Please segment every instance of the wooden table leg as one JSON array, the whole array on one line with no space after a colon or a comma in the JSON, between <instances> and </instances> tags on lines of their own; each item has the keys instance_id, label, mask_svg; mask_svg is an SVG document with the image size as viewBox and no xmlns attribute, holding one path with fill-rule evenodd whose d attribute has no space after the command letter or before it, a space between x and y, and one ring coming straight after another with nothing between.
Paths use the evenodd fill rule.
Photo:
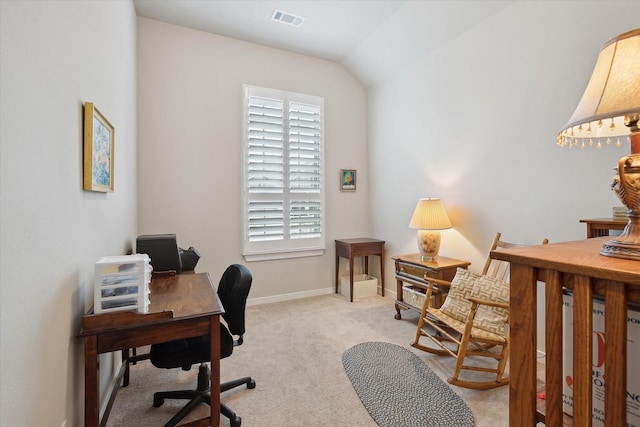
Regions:
<instances>
[{"instance_id":1,"label":"wooden table leg","mask_svg":"<svg viewBox=\"0 0 640 427\"><path fill-rule=\"evenodd\" d=\"M338 289L339 283L339 257L340 259L338 245L336 245L335 262L335 291L336 295L339 291Z\"/></svg>"},{"instance_id":2,"label":"wooden table leg","mask_svg":"<svg viewBox=\"0 0 640 427\"><path fill-rule=\"evenodd\" d=\"M546 425L553 426L561 426L563 421L562 401L563 375L563 335L560 333L551 333L548 330L545 334L546 361L545 366L545 417ZM545 309L546 325L552 325L557 330L563 323L563 286L561 274L556 271L550 270L546 272L545 297Z\"/></svg>"},{"instance_id":3,"label":"wooden table leg","mask_svg":"<svg viewBox=\"0 0 640 427\"><path fill-rule=\"evenodd\" d=\"M97 336L95 335L84 337L85 369L85 427L98 427L99 423L98 392L98 365Z\"/></svg>"},{"instance_id":4,"label":"wooden table leg","mask_svg":"<svg viewBox=\"0 0 640 427\"><path fill-rule=\"evenodd\" d=\"M575 426L586 426L591 425L592 387L592 365L593 357L592 353L593 331L592 311L593 307L592 303L593 293L589 277L577 275L574 278L573 345L573 376L574 380L573 391L573 420Z\"/></svg>"},{"instance_id":5,"label":"wooden table leg","mask_svg":"<svg viewBox=\"0 0 640 427\"><path fill-rule=\"evenodd\" d=\"M626 425L627 410L626 405L626 396L624 392L627 388L627 380L626 369L620 369L627 366L627 298L624 284L617 282L608 282L605 297L605 332L606 340L605 363L605 375L607 383L612 385L605 388L605 412L607 425Z\"/></svg>"},{"instance_id":6,"label":"wooden table leg","mask_svg":"<svg viewBox=\"0 0 640 427\"><path fill-rule=\"evenodd\" d=\"M385 297L385 276L384 271L385 273L384 264L384 244L381 244L380 264L381 278L381 295Z\"/></svg>"},{"instance_id":7,"label":"wooden table leg","mask_svg":"<svg viewBox=\"0 0 640 427\"><path fill-rule=\"evenodd\" d=\"M354 256L350 252L349 257L349 271L350 291L350 302L353 302L354 282Z\"/></svg>"},{"instance_id":8,"label":"wooden table leg","mask_svg":"<svg viewBox=\"0 0 640 427\"><path fill-rule=\"evenodd\" d=\"M402 281L398 279L396 279L397 285L397 301L403 301L402 286ZM401 320L401 308L396 301L395 305L396 315L393 317L397 320Z\"/></svg>"},{"instance_id":9,"label":"wooden table leg","mask_svg":"<svg viewBox=\"0 0 640 427\"><path fill-rule=\"evenodd\" d=\"M536 398L536 315L537 298L536 293L536 279L533 268L524 265L512 263L510 280L511 286L510 307L527 307L527 310L510 310L510 337L511 341L510 350L510 371L509 394L510 405L509 418L509 427L526 427L535 426L537 421Z\"/></svg>"}]
</instances>

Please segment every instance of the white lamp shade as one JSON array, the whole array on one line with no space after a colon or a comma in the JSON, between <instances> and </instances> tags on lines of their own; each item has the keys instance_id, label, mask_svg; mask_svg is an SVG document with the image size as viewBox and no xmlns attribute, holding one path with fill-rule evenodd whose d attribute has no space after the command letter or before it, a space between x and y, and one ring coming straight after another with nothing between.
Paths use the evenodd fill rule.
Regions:
<instances>
[{"instance_id":1,"label":"white lamp shade","mask_svg":"<svg viewBox=\"0 0 640 427\"><path fill-rule=\"evenodd\" d=\"M603 47L596 62L591 78L577 107L567 124L563 127L558 136L558 143L562 145L576 143L578 138L604 138L630 135L630 128L624 124L624 116L640 114L640 28L623 34L607 42Z\"/></svg>"},{"instance_id":2,"label":"white lamp shade","mask_svg":"<svg viewBox=\"0 0 640 427\"><path fill-rule=\"evenodd\" d=\"M425 198L419 200L413 213L409 226L411 228L423 230L439 230L448 229L452 227L451 223L442 203L441 199L435 198Z\"/></svg>"}]
</instances>

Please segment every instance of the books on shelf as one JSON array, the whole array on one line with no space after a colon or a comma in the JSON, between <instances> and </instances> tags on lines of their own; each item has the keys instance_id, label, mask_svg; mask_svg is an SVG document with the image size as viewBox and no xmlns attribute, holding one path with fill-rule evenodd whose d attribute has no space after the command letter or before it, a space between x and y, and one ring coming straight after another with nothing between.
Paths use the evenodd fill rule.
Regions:
<instances>
[{"instance_id":1,"label":"books on shelf","mask_svg":"<svg viewBox=\"0 0 640 427\"><path fill-rule=\"evenodd\" d=\"M615 206L617 207L613 207L613 219L616 220L620 220L627 221L628 219L628 210L626 207L622 206Z\"/></svg>"},{"instance_id":2,"label":"books on shelf","mask_svg":"<svg viewBox=\"0 0 640 427\"><path fill-rule=\"evenodd\" d=\"M152 269L149 256L145 254L133 254L135 255L101 257L95 264L94 314L100 313L125 310L136 310L142 313L147 313L149 305L149 287Z\"/></svg>"},{"instance_id":3,"label":"books on shelf","mask_svg":"<svg viewBox=\"0 0 640 427\"><path fill-rule=\"evenodd\" d=\"M603 301L595 299L592 306L592 349L593 353L592 374L592 426L606 426L605 420L606 416L604 410L605 388L605 347L606 338L604 330L605 307ZM637 307L633 306L627 309L627 392L625 396L627 412L626 417L626 426L640 426L640 368L636 362L640 353L640 312ZM565 294L563 298L563 340L564 346L563 369L563 411L569 415L573 415L573 313L574 307L573 296Z\"/></svg>"}]
</instances>

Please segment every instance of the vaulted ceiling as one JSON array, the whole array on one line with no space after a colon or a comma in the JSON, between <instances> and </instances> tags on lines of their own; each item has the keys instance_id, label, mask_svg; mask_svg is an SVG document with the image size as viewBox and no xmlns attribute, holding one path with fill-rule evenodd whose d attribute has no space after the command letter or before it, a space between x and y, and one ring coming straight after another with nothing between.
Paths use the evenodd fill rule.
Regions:
<instances>
[{"instance_id":1,"label":"vaulted ceiling","mask_svg":"<svg viewBox=\"0 0 640 427\"><path fill-rule=\"evenodd\" d=\"M436 49L485 19L511 5L515 0L504 1L454 0L437 1L433 0L291 0L287 1L269 0L134 0L136 12L140 16L211 33L334 61L343 64L364 86L370 86L398 69ZM276 9L305 18L299 27L271 19Z\"/></svg>"}]
</instances>

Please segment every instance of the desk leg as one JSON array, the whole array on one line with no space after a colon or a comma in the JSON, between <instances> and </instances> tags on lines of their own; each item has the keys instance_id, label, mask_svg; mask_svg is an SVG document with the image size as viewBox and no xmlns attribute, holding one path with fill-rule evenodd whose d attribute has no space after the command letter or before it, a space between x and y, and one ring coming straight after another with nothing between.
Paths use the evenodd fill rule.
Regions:
<instances>
[{"instance_id":1,"label":"desk leg","mask_svg":"<svg viewBox=\"0 0 640 427\"><path fill-rule=\"evenodd\" d=\"M129 363L130 349L125 349L127 350L122 350L122 363L125 367L122 386L125 387L129 386L130 374Z\"/></svg>"},{"instance_id":2,"label":"desk leg","mask_svg":"<svg viewBox=\"0 0 640 427\"><path fill-rule=\"evenodd\" d=\"M220 315L215 315L211 317L210 337L212 345L210 346L211 350L210 358L210 392L211 396L210 403L210 409L211 413L210 418L210 426L217 427L220 425L220 353Z\"/></svg>"},{"instance_id":3,"label":"desk leg","mask_svg":"<svg viewBox=\"0 0 640 427\"><path fill-rule=\"evenodd\" d=\"M85 427L97 427L99 423L98 392L98 364L97 335L84 336L85 370Z\"/></svg>"}]
</instances>

